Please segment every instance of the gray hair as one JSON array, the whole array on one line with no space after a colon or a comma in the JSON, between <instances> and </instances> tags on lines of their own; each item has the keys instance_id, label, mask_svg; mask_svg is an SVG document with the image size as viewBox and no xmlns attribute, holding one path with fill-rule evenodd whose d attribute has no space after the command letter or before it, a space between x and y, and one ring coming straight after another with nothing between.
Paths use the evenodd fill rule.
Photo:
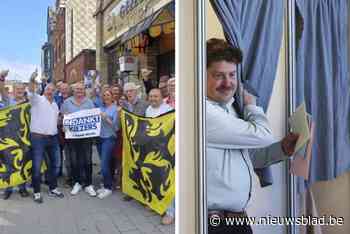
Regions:
<instances>
[{"instance_id":1,"label":"gray hair","mask_svg":"<svg viewBox=\"0 0 350 234\"><path fill-rule=\"evenodd\" d=\"M56 89L55 85L52 83L48 83L45 87L44 91L46 91L49 87L53 87L51 88Z\"/></svg>"}]
</instances>

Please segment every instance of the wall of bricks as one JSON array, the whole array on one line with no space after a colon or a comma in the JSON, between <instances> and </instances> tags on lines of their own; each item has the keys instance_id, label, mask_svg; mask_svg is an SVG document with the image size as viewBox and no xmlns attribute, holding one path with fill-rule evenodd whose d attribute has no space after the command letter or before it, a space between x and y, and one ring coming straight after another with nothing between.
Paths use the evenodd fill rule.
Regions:
<instances>
[{"instance_id":1,"label":"wall of bricks","mask_svg":"<svg viewBox=\"0 0 350 234\"><path fill-rule=\"evenodd\" d=\"M66 79L67 83L72 84L79 81L82 81L84 77L84 72L88 70L95 70L96 68L96 54L94 50L90 50L86 49L87 50L82 50L77 56L66 65Z\"/></svg>"},{"instance_id":2,"label":"wall of bricks","mask_svg":"<svg viewBox=\"0 0 350 234\"><path fill-rule=\"evenodd\" d=\"M58 8L56 12L56 23L54 27L52 39L53 49L53 82L57 82L61 80L65 80L65 9L63 8Z\"/></svg>"}]
</instances>

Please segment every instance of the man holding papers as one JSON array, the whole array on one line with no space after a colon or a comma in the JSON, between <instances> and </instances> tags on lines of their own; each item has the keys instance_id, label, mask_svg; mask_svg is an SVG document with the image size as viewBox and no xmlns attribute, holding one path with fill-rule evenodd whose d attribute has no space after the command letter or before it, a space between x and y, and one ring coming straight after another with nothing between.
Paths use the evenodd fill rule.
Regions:
<instances>
[{"instance_id":1,"label":"man holding papers","mask_svg":"<svg viewBox=\"0 0 350 234\"><path fill-rule=\"evenodd\" d=\"M266 147L271 145L280 152L291 154L293 153L297 135L291 134L280 143L272 144L276 142L274 138L266 116L262 108L256 105L256 98L248 92L243 90L244 96L244 117L240 118L232 104L235 102L233 95L238 91L237 64L241 63L242 59L242 52L237 48L233 48L223 40L219 39L212 39L207 42L207 97L206 104L207 170L207 191L208 223L209 233L235 233L239 234L248 233L252 233L252 229L248 223L226 226L224 222L217 226L211 224L213 219L222 219L226 217L247 217L246 209L250 199L252 191L252 176L253 170L250 159L248 149L253 149Z\"/></svg>"}]
</instances>

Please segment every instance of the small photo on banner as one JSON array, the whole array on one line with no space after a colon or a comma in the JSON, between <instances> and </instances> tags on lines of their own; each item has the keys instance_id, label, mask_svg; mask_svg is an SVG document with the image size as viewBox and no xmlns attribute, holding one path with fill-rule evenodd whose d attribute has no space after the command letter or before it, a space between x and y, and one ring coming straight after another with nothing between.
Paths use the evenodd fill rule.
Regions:
<instances>
[{"instance_id":1,"label":"small photo on banner","mask_svg":"<svg viewBox=\"0 0 350 234\"><path fill-rule=\"evenodd\" d=\"M32 162L29 154L28 153L30 145L31 145L29 136L30 128L29 130L30 122L30 104L26 103L14 106L13 106L0 110L0 190L9 187L13 187L24 183L31 179L31 174Z\"/></svg>"},{"instance_id":2,"label":"small photo on banner","mask_svg":"<svg viewBox=\"0 0 350 234\"><path fill-rule=\"evenodd\" d=\"M123 109L121 112L121 122L123 137L123 173L122 178L123 192L144 204L148 206L159 214L163 214L169 206L175 195L175 112L173 111L155 118L146 118L135 115Z\"/></svg>"},{"instance_id":3,"label":"small photo on banner","mask_svg":"<svg viewBox=\"0 0 350 234\"><path fill-rule=\"evenodd\" d=\"M100 136L101 124L101 112L99 108L89 109L83 110L69 114L64 115L63 124L66 139L72 139L87 138L96 137Z\"/></svg>"}]
</instances>

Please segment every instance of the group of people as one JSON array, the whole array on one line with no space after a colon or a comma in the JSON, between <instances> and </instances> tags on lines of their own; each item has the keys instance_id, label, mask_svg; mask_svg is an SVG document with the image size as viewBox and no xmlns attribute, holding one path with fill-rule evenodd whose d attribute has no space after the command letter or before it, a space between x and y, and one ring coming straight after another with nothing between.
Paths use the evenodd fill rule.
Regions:
<instances>
[{"instance_id":1,"label":"group of people","mask_svg":"<svg viewBox=\"0 0 350 234\"><path fill-rule=\"evenodd\" d=\"M150 89L146 98L142 98L139 85L132 82L126 83L122 86L117 84L97 87L88 96L83 81L70 85L62 81L55 84L51 83L39 87L35 80L35 76L31 77L28 88L22 83L16 83L13 88L13 96L9 95L6 90L4 84L8 71L3 71L0 75L0 109L25 102L29 102L31 106L30 139L31 140L32 174L33 200L38 203L43 203L41 188L42 177L41 170L42 162L45 161L48 169L44 176L49 188L48 196L63 198L64 194L57 187L57 177L61 175L64 167L66 171L66 183L72 187L70 193L73 197L83 190L91 196L102 199L112 194L114 188L120 189L121 161L121 145L122 139L119 116L121 107L140 116L155 117L175 109L175 78L161 77L159 87ZM93 108L99 108L101 112L101 129L99 138L64 139L63 115ZM93 170L92 155L92 147L95 143L99 155L102 179L101 188L95 190L92 181ZM170 224L174 222L175 212L173 208L169 206L169 211L162 218L162 224ZM19 192L22 197L30 196L24 184L19 186ZM14 188L7 188L2 198L9 199ZM115 171L120 176L114 176Z\"/></svg>"}]
</instances>

